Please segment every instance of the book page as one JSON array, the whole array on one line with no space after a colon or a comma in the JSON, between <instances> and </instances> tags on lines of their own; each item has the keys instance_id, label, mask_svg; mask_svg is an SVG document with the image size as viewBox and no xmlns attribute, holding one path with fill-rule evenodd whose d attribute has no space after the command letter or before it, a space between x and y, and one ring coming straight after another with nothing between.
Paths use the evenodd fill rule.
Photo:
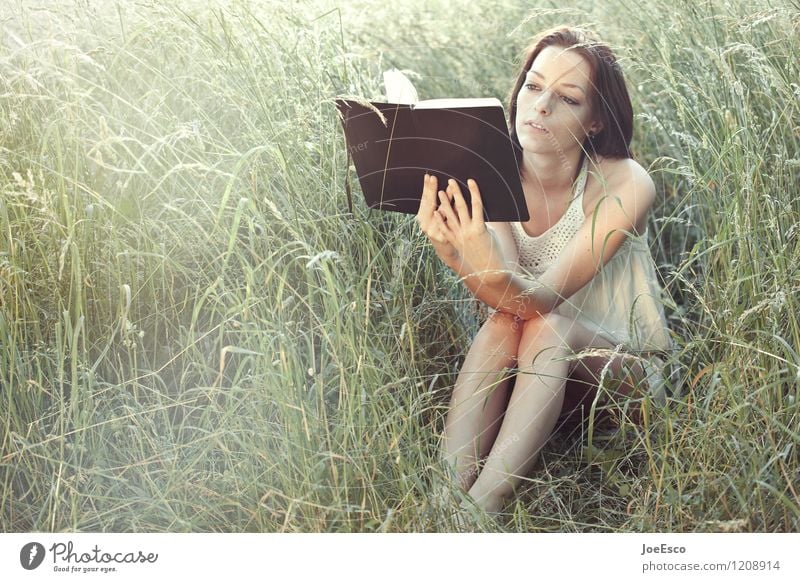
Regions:
<instances>
[{"instance_id":1,"label":"book page","mask_svg":"<svg viewBox=\"0 0 800 582\"><path fill-rule=\"evenodd\" d=\"M476 107L502 107L500 100L496 98L446 98L442 99L432 99L417 102L413 108L418 109L455 108Z\"/></svg>"},{"instance_id":2,"label":"book page","mask_svg":"<svg viewBox=\"0 0 800 582\"><path fill-rule=\"evenodd\" d=\"M418 102L418 98L416 90L413 84L407 76L402 72L396 69L391 69L383 73L386 98L387 102L397 104L413 104Z\"/></svg>"}]
</instances>

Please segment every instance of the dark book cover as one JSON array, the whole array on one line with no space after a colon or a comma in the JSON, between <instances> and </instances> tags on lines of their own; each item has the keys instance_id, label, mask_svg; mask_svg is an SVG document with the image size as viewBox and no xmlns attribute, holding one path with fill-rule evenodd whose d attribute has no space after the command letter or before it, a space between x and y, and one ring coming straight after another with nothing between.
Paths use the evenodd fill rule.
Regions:
<instances>
[{"instance_id":1,"label":"dark book cover","mask_svg":"<svg viewBox=\"0 0 800 582\"><path fill-rule=\"evenodd\" d=\"M353 161L367 205L371 208L414 214L418 212L425 172L436 175L440 191L446 188L448 178L455 178L471 209L467 178L473 178L479 186L484 206L484 220L501 222L528 221L529 217L512 144L501 103L493 98L473 99L437 99L408 104L337 99L336 104L345 134L347 149Z\"/></svg>"}]
</instances>

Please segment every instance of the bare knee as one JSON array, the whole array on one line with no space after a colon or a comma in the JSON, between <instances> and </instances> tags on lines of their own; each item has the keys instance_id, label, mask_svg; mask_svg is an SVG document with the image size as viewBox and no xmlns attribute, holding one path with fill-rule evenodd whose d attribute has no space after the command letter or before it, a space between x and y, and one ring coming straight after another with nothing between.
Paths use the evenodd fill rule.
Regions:
<instances>
[{"instance_id":1,"label":"bare knee","mask_svg":"<svg viewBox=\"0 0 800 582\"><path fill-rule=\"evenodd\" d=\"M515 331L521 329L524 320L513 314L496 310L491 312L491 313L487 319L486 324L493 326L497 326L510 329Z\"/></svg>"},{"instance_id":2,"label":"bare knee","mask_svg":"<svg viewBox=\"0 0 800 582\"><path fill-rule=\"evenodd\" d=\"M490 315L482 325L473 340L462 371L486 371L487 365L492 366L498 363L498 357L509 365L516 363L517 359L519 341L521 333L521 320L510 314L497 311ZM492 364L487 364L490 360Z\"/></svg>"},{"instance_id":3,"label":"bare knee","mask_svg":"<svg viewBox=\"0 0 800 582\"><path fill-rule=\"evenodd\" d=\"M573 350L573 330L569 319L559 314L551 312L535 318L524 320L522 336L520 346L520 351L540 350L544 347L560 347Z\"/></svg>"},{"instance_id":4,"label":"bare knee","mask_svg":"<svg viewBox=\"0 0 800 582\"><path fill-rule=\"evenodd\" d=\"M499 311L495 311L489 316L481 327L480 334L483 342L487 342L494 348L498 348L502 346L508 351L512 351L516 354L519 341L523 328L523 320L512 314Z\"/></svg>"}]
</instances>

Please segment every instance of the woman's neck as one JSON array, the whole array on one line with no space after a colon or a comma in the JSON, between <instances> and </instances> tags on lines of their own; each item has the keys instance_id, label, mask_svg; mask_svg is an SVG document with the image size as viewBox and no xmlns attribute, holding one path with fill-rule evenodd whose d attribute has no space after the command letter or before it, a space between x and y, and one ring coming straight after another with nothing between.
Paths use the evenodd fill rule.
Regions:
<instances>
[{"instance_id":1,"label":"woman's neck","mask_svg":"<svg viewBox=\"0 0 800 582\"><path fill-rule=\"evenodd\" d=\"M578 174L583 160L583 152L580 148L573 152L558 154L523 154L523 185L541 192L546 196L551 193L558 196L571 189Z\"/></svg>"}]
</instances>

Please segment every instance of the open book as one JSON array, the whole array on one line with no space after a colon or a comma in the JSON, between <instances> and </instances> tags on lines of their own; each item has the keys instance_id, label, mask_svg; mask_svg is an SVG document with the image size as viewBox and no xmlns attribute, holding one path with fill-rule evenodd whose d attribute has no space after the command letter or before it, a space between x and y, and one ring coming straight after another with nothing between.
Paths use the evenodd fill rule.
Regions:
<instances>
[{"instance_id":1,"label":"open book","mask_svg":"<svg viewBox=\"0 0 800 582\"><path fill-rule=\"evenodd\" d=\"M445 189L449 177L457 181L469 206L470 196L467 179L472 177L479 186L484 206L484 219L488 221L526 221L530 218L523 193L519 172L502 105L497 98L434 99L419 101L412 83L401 72L395 70L384 73L387 102L340 99L335 100L345 134L348 153L352 157L367 204L371 208L414 214L418 213L425 172L437 175L439 189Z\"/></svg>"}]
</instances>

